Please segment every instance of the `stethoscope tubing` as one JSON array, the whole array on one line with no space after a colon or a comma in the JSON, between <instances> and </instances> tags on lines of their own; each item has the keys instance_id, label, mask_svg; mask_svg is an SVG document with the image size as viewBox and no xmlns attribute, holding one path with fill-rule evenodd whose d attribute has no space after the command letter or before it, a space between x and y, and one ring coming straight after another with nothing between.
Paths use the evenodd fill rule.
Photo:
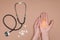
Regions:
<instances>
[{"instance_id":1,"label":"stethoscope tubing","mask_svg":"<svg viewBox=\"0 0 60 40\"><path fill-rule=\"evenodd\" d=\"M22 28L23 24L25 23L26 17L26 7L27 7L25 2L19 2L14 5L16 15L16 19L13 15L9 14L5 15L3 18L3 23L5 26L6 27L11 31L8 32L16 31ZM25 11L24 18L23 22L20 22L20 21L17 14L16 5L18 4L24 4L25 6ZM15 21L15 25L14 28L9 28L11 27L7 26L4 20L4 19L8 16L12 17ZM17 25L17 20L20 25L21 23L21 26L19 28L15 29Z\"/></svg>"}]
</instances>

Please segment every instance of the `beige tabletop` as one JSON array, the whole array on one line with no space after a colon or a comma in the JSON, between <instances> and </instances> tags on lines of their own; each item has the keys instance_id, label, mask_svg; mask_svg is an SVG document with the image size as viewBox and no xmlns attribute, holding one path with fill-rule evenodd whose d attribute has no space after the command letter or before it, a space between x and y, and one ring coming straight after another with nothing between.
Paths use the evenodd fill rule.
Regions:
<instances>
[{"instance_id":1,"label":"beige tabletop","mask_svg":"<svg viewBox=\"0 0 60 40\"><path fill-rule=\"evenodd\" d=\"M42 12L46 12L48 14L49 18L50 19L54 19L54 24L52 28L49 32L49 36L50 40L60 40L60 1L58 0L0 0L0 40L31 40L31 39L33 35L33 25L35 20L41 13ZM10 34L7 38L4 34L5 31L9 31L9 29L7 29L4 25L2 20L4 15L8 14L12 14L15 18L16 16L14 8L14 4L17 2L21 2L19 1L24 1L27 5L27 12L26 21L24 25L26 25L26 28L22 27L23 28L17 31L14 31L11 33ZM7 17L5 20L5 21L9 26L9 27L13 28L15 22L13 21L15 20L10 17ZM21 6L17 5L18 15L19 19L22 20L19 18L23 18L23 16L22 16L24 13L24 7L18 8ZM28 33L25 33L22 37L19 33L19 31L22 30L23 30L23 29L28 31ZM19 27L19 23L18 26L16 27ZM22 4L22 6L23 6L23 5Z\"/></svg>"}]
</instances>

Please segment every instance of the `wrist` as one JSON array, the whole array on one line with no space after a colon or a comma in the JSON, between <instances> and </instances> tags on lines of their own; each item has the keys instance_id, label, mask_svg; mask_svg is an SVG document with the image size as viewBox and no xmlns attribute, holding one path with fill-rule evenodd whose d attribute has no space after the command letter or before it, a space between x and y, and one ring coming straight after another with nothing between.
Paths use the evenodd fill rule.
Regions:
<instances>
[{"instance_id":1,"label":"wrist","mask_svg":"<svg viewBox=\"0 0 60 40\"><path fill-rule=\"evenodd\" d=\"M42 40L49 40L48 32L42 32Z\"/></svg>"},{"instance_id":2,"label":"wrist","mask_svg":"<svg viewBox=\"0 0 60 40\"><path fill-rule=\"evenodd\" d=\"M31 40L39 40L40 36L38 33L36 33L33 35L33 39Z\"/></svg>"}]
</instances>

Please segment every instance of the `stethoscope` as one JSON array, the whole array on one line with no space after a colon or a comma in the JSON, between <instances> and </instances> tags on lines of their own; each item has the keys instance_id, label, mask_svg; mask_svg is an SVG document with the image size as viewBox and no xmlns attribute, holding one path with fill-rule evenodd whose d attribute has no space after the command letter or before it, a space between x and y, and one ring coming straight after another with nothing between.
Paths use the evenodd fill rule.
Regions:
<instances>
[{"instance_id":1,"label":"stethoscope","mask_svg":"<svg viewBox=\"0 0 60 40\"><path fill-rule=\"evenodd\" d=\"M16 31L22 28L24 23L25 23L26 17L26 7L27 7L25 2L18 2L17 4L16 2L14 6L16 14L16 19L13 15L9 14L5 15L3 18L3 24L6 25L4 26L10 30L10 31L7 32L6 30L5 34L4 32L5 36L9 36L9 35L12 31ZM23 22L20 22L17 14L16 5L19 4L24 4L25 8L25 11L24 18ZM15 21L15 25L13 29L11 28L7 25L6 24L4 20L7 16L8 16L12 17ZM21 26L19 28L15 29L17 25L17 20L18 22Z\"/></svg>"}]
</instances>

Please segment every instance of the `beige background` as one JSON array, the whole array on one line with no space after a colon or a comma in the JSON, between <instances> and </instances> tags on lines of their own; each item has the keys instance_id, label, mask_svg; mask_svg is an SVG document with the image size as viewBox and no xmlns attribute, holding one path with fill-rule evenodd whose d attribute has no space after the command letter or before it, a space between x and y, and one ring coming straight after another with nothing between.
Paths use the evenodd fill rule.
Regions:
<instances>
[{"instance_id":1,"label":"beige background","mask_svg":"<svg viewBox=\"0 0 60 40\"><path fill-rule=\"evenodd\" d=\"M59 17L60 17L60 1L59 0L0 0L0 40L31 40L32 37L33 36L33 25L36 18L40 15L41 12L46 12L48 14L50 19L54 19L54 24L51 30L49 31L49 37L50 37L50 40L60 40L60 18ZM4 32L9 30L3 25L2 19L4 15L6 15L6 14L11 14L15 16L14 5L17 2L23 1L26 2L27 5L27 19L26 19L26 23L25 23L27 25L27 28L26 28L28 30L28 33L23 36L21 36L19 38L17 36L19 31L12 32L11 35L9 37L5 37ZM6 23L9 24L10 27L13 28L14 25L14 20L11 17L8 17L6 18ZM24 12L23 13L20 13L21 12L22 12L21 9L19 9L17 6L18 12L19 12L18 14L20 13L21 15L18 15L20 18L22 14L23 14ZM24 7L23 8L21 6L22 10L25 10L23 9ZM7 19L7 18L9 18ZM18 5L19 6L19 5ZM23 6L23 5L22 5ZM20 11L19 10L20 10ZM8 21L8 22L7 21ZM18 26L17 27L18 27Z\"/></svg>"}]
</instances>

